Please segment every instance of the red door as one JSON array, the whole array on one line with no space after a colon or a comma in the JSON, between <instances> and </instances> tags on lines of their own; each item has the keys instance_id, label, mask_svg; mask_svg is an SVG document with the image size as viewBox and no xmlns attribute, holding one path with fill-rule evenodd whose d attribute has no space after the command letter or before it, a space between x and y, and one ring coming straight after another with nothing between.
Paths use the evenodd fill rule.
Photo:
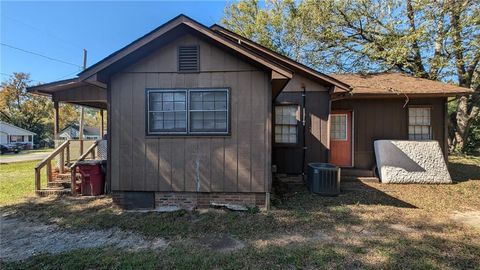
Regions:
<instances>
[{"instance_id":1,"label":"red door","mask_svg":"<svg viewBox=\"0 0 480 270\"><path fill-rule=\"evenodd\" d=\"M352 111L333 111L330 116L330 162L338 166L347 167L353 166L352 161Z\"/></svg>"}]
</instances>

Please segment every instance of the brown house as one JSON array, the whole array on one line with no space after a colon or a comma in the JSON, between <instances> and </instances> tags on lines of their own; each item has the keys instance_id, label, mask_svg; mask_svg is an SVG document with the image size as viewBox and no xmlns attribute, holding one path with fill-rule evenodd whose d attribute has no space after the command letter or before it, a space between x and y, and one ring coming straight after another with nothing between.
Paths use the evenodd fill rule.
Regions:
<instances>
[{"instance_id":1,"label":"brown house","mask_svg":"<svg viewBox=\"0 0 480 270\"><path fill-rule=\"evenodd\" d=\"M213 203L237 203L264 206L268 201L272 180L272 168L280 173L302 174L309 162L331 162L349 169L343 172L351 174L371 174L374 164L373 143L374 139L437 139L446 151L446 97L467 93L468 89L398 74L354 75L325 75L274 52L216 25L209 28L185 16L180 15L80 73L78 78L32 87L28 91L51 96L58 108L58 102L67 102L108 110L108 182L115 201L125 207L178 205L184 207L209 205Z\"/></svg>"}]
</instances>

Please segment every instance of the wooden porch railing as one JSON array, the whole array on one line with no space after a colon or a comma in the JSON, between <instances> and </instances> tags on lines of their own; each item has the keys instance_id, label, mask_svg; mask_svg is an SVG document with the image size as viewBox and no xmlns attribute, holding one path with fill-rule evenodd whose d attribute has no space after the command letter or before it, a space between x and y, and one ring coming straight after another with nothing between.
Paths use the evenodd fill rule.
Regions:
<instances>
[{"instance_id":1,"label":"wooden porch railing","mask_svg":"<svg viewBox=\"0 0 480 270\"><path fill-rule=\"evenodd\" d=\"M84 140L76 139L69 139L64 142L58 147L48 156L39 163L35 168L35 190L40 192L41 188L41 172L44 167L46 170L47 184L53 181L52 161L58 156L59 160L58 165L58 170L59 174L65 174L65 165L67 164L71 170L73 168L72 172L76 171L76 166L78 161L83 160L90 154L93 160L95 157L95 148L98 144L98 141L93 142L93 144L88 148L86 152L82 153L82 152L79 153L80 157L70 166L72 159L71 152L72 142L78 142L81 148L83 148ZM75 178L72 178L71 194L76 194L75 183ZM76 176L73 172L71 176Z\"/></svg>"},{"instance_id":2,"label":"wooden porch railing","mask_svg":"<svg viewBox=\"0 0 480 270\"><path fill-rule=\"evenodd\" d=\"M91 159L95 159L95 149L98 145L98 141L95 141L70 167L71 175L71 189L72 195L76 195L76 168L79 162L85 160L85 159L89 154L91 155Z\"/></svg>"},{"instance_id":3,"label":"wooden porch railing","mask_svg":"<svg viewBox=\"0 0 480 270\"><path fill-rule=\"evenodd\" d=\"M48 156L39 163L35 168L35 187L36 191L41 190L41 169L46 167L47 182L52 182L52 167L51 163L54 158L58 155L60 155L60 161L59 172L64 174L65 156L66 158L67 164L70 163L70 141L72 140L68 140L63 143Z\"/></svg>"}]
</instances>

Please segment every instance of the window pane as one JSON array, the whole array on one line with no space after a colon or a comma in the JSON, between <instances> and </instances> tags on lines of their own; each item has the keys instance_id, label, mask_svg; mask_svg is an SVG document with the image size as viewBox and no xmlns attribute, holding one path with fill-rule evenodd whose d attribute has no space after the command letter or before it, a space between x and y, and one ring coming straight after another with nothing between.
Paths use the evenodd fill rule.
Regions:
<instances>
[{"instance_id":1,"label":"window pane","mask_svg":"<svg viewBox=\"0 0 480 270\"><path fill-rule=\"evenodd\" d=\"M227 115L228 106L227 101L227 91L192 91L190 94L190 106L191 110L196 110L190 112L190 131L195 132L228 132Z\"/></svg>"},{"instance_id":2,"label":"window pane","mask_svg":"<svg viewBox=\"0 0 480 270\"><path fill-rule=\"evenodd\" d=\"M217 110L225 110L227 109L226 105L226 101L215 101L214 105L214 109Z\"/></svg>"},{"instance_id":3,"label":"window pane","mask_svg":"<svg viewBox=\"0 0 480 270\"><path fill-rule=\"evenodd\" d=\"M202 92L203 101L207 101L211 102L215 101L215 92Z\"/></svg>"},{"instance_id":4,"label":"window pane","mask_svg":"<svg viewBox=\"0 0 480 270\"><path fill-rule=\"evenodd\" d=\"M174 114L174 112L165 112L163 115L164 119L167 120L173 120L175 119Z\"/></svg>"},{"instance_id":5,"label":"window pane","mask_svg":"<svg viewBox=\"0 0 480 270\"><path fill-rule=\"evenodd\" d=\"M173 101L173 93L163 93L163 100L166 101L171 101L169 102Z\"/></svg>"},{"instance_id":6,"label":"window pane","mask_svg":"<svg viewBox=\"0 0 480 270\"><path fill-rule=\"evenodd\" d=\"M181 110L185 110L185 102L174 102L174 110L177 111Z\"/></svg>"},{"instance_id":7,"label":"window pane","mask_svg":"<svg viewBox=\"0 0 480 270\"><path fill-rule=\"evenodd\" d=\"M175 121L175 128L179 128L182 129L186 128L186 121Z\"/></svg>"},{"instance_id":8,"label":"window pane","mask_svg":"<svg viewBox=\"0 0 480 270\"><path fill-rule=\"evenodd\" d=\"M193 101L193 100L189 103L191 104L190 107L191 110L201 110L202 108L202 102L200 101Z\"/></svg>"},{"instance_id":9,"label":"window pane","mask_svg":"<svg viewBox=\"0 0 480 270\"><path fill-rule=\"evenodd\" d=\"M191 91L190 96L191 101L202 101L202 93L200 92L192 92Z\"/></svg>"},{"instance_id":10,"label":"window pane","mask_svg":"<svg viewBox=\"0 0 480 270\"><path fill-rule=\"evenodd\" d=\"M163 103L163 111L173 111L174 105L173 107L173 102L165 101Z\"/></svg>"},{"instance_id":11,"label":"window pane","mask_svg":"<svg viewBox=\"0 0 480 270\"><path fill-rule=\"evenodd\" d=\"M227 93L222 91L223 92L215 92L215 101L225 101L226 103L227 99Z\"/></svg>"},{"instance_id":12,"label":"window pane","mask_svg":"<svg viewBox=\"0 0 480 270\"><path fill-rule=\"evenodd\" d=\"M149 132L186 132L186 106L185 102L186 98L186 91L153 91L149 93L149 110L153 112L149 112Z\"/></svg>"},{"instance_id":13,"label":"window pane","mask_svg":"<svg viewBox=\"0 0 480 270\"><path fill-rule=\"evenodd\" d=\"M174 100L177 101L183 101L183 103L186 99L185 92L178 92L174 93Z\"/></svg>"},{"instance_id":14,"label":"window pane","mask_svg":"<svg viewBox=\"0 0 480 270\"><path fill-rule=\"evenodd\" d=\"M428 136L429 132L429 127L427 126L422 126L422 134L427 134Z\"/></svg>"},{"instance_id":15,"label":"window pane","mask_svg":"<svg viewBox=\"0 0 480 270\"><path fill-rule=\"evenodd\" d=\"M430 117L428 116L429 117L425 117L424 120L424 124L426 125L430 125Z\"/></svg>"},{"instance_id":16,"label":"window pane","mask_svg":"<svg viewBox=\"0 0 480 270\"><path fill-rule=\"evenodd\" d=\"M204 101L203 104L202 109L205 110L214 110L214 104L216 103L209 101Z\"/></svg>"},{"instance_id":17,"label":"window pane","mask_svg":"<svg viewBox=\"0 0 480 270\"><path fill-rule=\"evenodd\" d=\"M279 105L275 107L275 143L297 143L297 118L296 120L297 105Z\"/></svg>"},{"instance_id":18,"label":"window pane","mask_svg":"<svg viewBox=\"0 0 480 270\"><path fill-rule=\"evenodd\" d=\"M330 126L331 131L331 135L330 135L332 140L347 140L347 116L345 115L332 115L331 118L331 128Z\"/></svg>"},{"instance_id":19,"label":"window pane","mask_svg":"<svg viewBox=\"0 0 480 270\"><path fill-rule=\"evenodd\" d=\"M152 93L149 98L149 107L151 111L161 111L162 109L162 94L160 93Z\"/></svg>"},{"instance_id":20,"label":"window pane","mask_svg":"<svg viewBox=\"0 0 480 270\"><path fill-rule=\"evenodd\" d=\"M227 128L227 124L225 120L215 120L215 129L226 130Z\"/></svg>"},{"instance_id":21,"label":"window pane","mask_svg":"<svg viewBox=\"0 0 480 270\"><path fill-rule=\"evenodd\" d=\"M275 108L275 116L277 119L281 117L282 113L282 106L278 106L276 107Z\"/></svg>"},{"instance_id":22,"label":"window pane","mask_svg":"<svg viewBox=\"0 0 480 270\"><path fill-rule=\"evenodd\" d=\"M175 120L181 120L185 121L186 119L186 114L183 110L183 112L175 112Z\"/></svg>"},{"instance_id":23,"label":"window pane","mask_svg":"<svg viewBox=\"0 0 480 270\"><path fill-rule=\"evenodd\" d=\"M409 108L409 116L414 117L416 116L417 109L415 108Z\"/></svg>"}]
</instances>

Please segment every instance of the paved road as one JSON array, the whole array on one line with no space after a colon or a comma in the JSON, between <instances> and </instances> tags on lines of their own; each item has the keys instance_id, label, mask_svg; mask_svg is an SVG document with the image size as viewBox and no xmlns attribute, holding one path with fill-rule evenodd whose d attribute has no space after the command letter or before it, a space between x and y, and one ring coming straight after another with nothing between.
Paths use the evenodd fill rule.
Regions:
<instances>
[{"instance_id":1,"label":"paved road","mask_svg":"<svg viewBox=\"0 0 480 270\"><path fill-rule=\"evenodd\" d=\"M2 163L6 163L19 162L26 161L41 160L48 156L51 152L34 152L32 153L28 153L24 154L20 153L16 154L10 153L0 155L0 162Z\"/></svg>"}]
</instances>

